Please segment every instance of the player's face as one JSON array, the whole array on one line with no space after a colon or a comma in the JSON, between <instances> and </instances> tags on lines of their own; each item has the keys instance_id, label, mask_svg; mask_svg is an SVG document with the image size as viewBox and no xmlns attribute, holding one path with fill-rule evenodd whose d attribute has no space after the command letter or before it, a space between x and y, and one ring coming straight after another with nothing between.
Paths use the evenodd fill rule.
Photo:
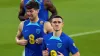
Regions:
<instances>
[{"instance_id":1,"label":"player's face","mask_svg":"<svg viewBox=\"0 0 100 56\"><path fill-rule=\"evenodd\" d=\"M57 31L61 30L63 26L63 22L61 18L56 18L52 19L52 20L51 24L54 30Z\"/></svg>"},{"instance_id":2,"label":"player's face","mask_svg":"<svg viewBox=\"0 0 100 56\"><path fill-rule=\"evenodd\" d=\"M38 10L36 10L33 8L31 9L27 9L26 12L27 16L28 15L31 20L34 20L38 15Z\"/></svg>"}]
</instances>

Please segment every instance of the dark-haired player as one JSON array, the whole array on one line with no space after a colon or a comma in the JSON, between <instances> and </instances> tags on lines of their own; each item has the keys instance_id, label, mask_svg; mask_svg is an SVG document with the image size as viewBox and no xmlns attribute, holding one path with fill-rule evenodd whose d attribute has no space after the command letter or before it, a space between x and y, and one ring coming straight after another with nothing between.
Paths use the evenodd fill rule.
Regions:
<instances>
[{"instance_id":1,"label":"dark-haired player","mask_svg":"<svg viewBox=\"0 0 100 56\"><path fill-rule=\"evenodd\" d=\"M55 7L51 1L49 0L21 0L20 6L20 10L18 16L18 17L20 21L24 21L24 20L28 19L29 16L25 13L26 9L25 5L30 1L38 2L39 4L39 15L38 13L39 18L43 19L43 20L47 21L49 16L48 14L50 13L48 13L50 10L51 14L50 18L55 15L57 15L57 11Z\"/></svg>"}]
</instances>

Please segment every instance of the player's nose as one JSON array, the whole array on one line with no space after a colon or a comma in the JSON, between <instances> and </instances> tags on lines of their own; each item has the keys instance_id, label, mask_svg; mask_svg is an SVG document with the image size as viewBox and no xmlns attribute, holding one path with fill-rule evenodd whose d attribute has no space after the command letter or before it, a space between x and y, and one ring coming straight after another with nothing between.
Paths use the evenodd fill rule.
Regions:
<instances>
[{"instance_id":1,"label":"player's nose","mask_svg":"<svg viewBox=\"0 0 100 56\"><path fill-rule=\"evenodd\" d=\"M58 23L54 24L58 26L60 24Z\"/></svg>"}]
</instances>

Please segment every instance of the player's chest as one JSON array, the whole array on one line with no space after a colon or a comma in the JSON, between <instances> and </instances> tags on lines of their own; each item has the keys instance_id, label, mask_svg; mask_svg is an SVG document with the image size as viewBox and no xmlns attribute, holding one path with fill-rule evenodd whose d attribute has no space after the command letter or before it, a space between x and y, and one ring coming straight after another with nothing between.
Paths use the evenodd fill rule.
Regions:
<instances>
[{"instance_id":1,"label":"player's chest","mask_svg":"<svg viewBox=\"0 0 100 56\"><path fill-rule=\"evenodd\" d=\"M50 39L46 41L46 44L47 48L53 49L57 49L55 50L59 49L59 50L65 47L65 45L63 41L61 40L62 41L58 40L50 40Z\"/></svg>"},{"instance_id":2,"label":"player's chest","mask_svg":"<svg viewBox=\"0 0 100 56\"><path fill-rule=\"evenodd\" d=\"M32 26L26 26L23 30L23 34L26 38L27 37L32 34L36 36L42 35L41 34L42 31L43 33L43 28L42 27Z\"/></svg>"}]
</instances>

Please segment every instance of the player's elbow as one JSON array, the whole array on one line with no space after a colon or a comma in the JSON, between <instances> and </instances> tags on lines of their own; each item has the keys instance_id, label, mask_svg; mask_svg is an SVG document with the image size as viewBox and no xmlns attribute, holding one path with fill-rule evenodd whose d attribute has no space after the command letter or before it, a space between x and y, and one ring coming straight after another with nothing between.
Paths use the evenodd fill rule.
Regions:
<instances>
[{"instance_id":1,"label":"player's elbow","mask_svg":"<svg viewBox=\"0 0 100 56\"><path fill-rule=\"evenodd\" d=\"M46 31L46 33L54 32L53 31L53 29L50 23L51 22L45 22L44 27Z\"/></svg>"},{"instance_id":2,"label":"player's elbow","mask_svg":"<svg viewBox=\"0 0 100 56\"><path fill-rule=\"evenodd\" d=\"M80 53L78 52L72 55L73 56L80 56Z\"/></svg>"},{"instance_id":3,"label":"player's elbow","mask_svg":"<svg viewBox=\"0 0 100 56\"><path fill-rule=\"evenodd\" d=\"M57 15L58 14L57 11L56 9L54 14Z\"/></svg>"},{"instance_id":4,"label":"player's elbow","mask_svg":"<svg viewBox=\"0 0 100 56\"><path fill-rule=\"evenodd\" d=\"M78 51L77 56L80 56L80 53Z\"/></svg>"},{"instance_id":5,"label":"player's elbow","mask_svg":"<svg viewBox=\"0 0 100 56\"><path fill-rule=\"evenodd\" d=\"M16 36L15 39L16 44L18 44L18 38Z\"/></svg>"},{"instance_id":6,"label":"player's elbow","mask_svg":"<svg viewBox=\"0 0 100 56\"><path fill-rule=\"evenodd\" d=\"M21 22L20 16L18 16L18 18Z\"/></svg>"}]
</instances>

